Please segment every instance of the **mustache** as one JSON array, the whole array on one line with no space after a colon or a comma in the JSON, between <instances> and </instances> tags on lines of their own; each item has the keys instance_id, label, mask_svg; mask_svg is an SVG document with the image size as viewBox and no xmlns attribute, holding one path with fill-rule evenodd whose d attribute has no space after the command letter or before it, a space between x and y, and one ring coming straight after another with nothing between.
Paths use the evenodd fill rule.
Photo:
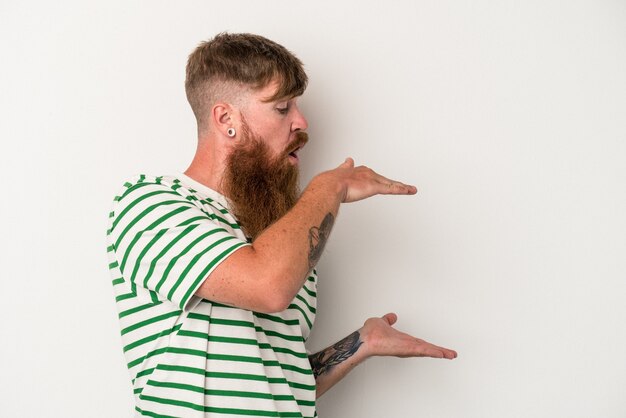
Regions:
<instances>
[{"instance_id":1,"label":"mustache","mask_svg":"<svg viewBox=\"0 0 626 418\"><path fill-rule=\"evenodd\" d=\"M303 131L298 131L295 138L292 142L287 148L284 154L287 156L291 153L305 146L307 143L309 139L308 133L307 133Z\"/></svg>"}]
</instances>

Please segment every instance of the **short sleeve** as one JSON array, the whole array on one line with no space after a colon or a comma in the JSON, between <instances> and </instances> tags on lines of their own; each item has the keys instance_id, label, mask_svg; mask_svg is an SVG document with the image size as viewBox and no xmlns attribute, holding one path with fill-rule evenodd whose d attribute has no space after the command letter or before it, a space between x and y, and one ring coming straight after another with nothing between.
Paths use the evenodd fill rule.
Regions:
<instances>
[{"instance_id":1,"label":"short sleeve","mask_svg":"<svg viewBox=\"0 0 626 418\"><path fill-rule=\"evenodd\" d=\"M148 291L154 300L167 300L186 311L194 300L194 294L203 282L218 265L236 250L248 244L233 232L234 220L229 221L223 212L209 205L200 205L198 201L177 191L178 184L164 184L160 182L143 181L139 183L127 183L124 191L116 198L110 215L108 235L115 257L115 261L125 282L129 283L132 289Z\"/></svg>"}]
</instances>

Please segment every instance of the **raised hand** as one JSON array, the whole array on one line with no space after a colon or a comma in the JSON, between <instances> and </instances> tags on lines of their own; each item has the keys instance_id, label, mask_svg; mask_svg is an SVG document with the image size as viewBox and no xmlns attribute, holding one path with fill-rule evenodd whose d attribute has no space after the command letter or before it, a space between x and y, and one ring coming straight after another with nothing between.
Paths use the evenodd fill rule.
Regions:
<instances>
[{"instance_id":1,"label":"raised hand","mask_svg":"<svg viewBox=\"0 0 626 418\"><path fill-rule=\"evenodd\" d=\"M344 163L334 169L321 174L333 176L340 184L342 193L341 198L343 203L358 201L379 194L412 195L418 191L415 186L409 185L393 180L387 178L377 173L373 170L365 166L361 166L355 167L353 158L347 158Z\"/></svg>"},{"instance_id":2,"label":"raised hand","mask_svg":"<svg viewBox=\"0 0 626 418\"><path fill-rule=\"evenodd\" d=\"M423 357L453 359L457 357L457 353L455 351L435 345L397 330L391 326L397 321L397 315L393 313L388 313L382 317L368 319L360 331L363 342L364 340L363 349L367 350L367 356Z\"/></svg>"}]
</instances>

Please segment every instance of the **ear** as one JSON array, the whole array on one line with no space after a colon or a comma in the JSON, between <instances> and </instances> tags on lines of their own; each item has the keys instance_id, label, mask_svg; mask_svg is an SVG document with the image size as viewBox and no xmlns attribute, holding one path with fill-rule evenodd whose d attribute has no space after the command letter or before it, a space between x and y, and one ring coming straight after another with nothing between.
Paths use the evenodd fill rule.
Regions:
<instances>
[{"instance_id":1,"label":"ear","mask_svg":"<svg viewBox=\"0 0 626 418\"><path fill-rule=\"evenodd\" d=\"M216 103L212 109L212 119L213 125L220 134L228 138L227 132L229 128L237 128L236 113L234 108L230 104L224 103Z\"/></svg>"}]
</instances>

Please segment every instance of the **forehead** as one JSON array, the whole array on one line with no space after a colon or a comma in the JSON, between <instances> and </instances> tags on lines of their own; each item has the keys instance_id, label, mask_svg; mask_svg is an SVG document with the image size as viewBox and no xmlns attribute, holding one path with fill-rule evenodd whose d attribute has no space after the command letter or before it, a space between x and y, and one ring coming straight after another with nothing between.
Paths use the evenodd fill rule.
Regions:
<instances>
[{"instance_id":1,"label":"forehead","mask_svg":"<svg viewBox=\"0 0 626 418\"><path fill-rule=\"evenodd\" d=\"M253 97L257 100L261 102L266 103L272 101L279 101L283 99L279 98L271 100L280 88L280 83L278 79L274 79L263 87L259 88L260 89L253 90Z\"/></svg>"}]
</instances>

